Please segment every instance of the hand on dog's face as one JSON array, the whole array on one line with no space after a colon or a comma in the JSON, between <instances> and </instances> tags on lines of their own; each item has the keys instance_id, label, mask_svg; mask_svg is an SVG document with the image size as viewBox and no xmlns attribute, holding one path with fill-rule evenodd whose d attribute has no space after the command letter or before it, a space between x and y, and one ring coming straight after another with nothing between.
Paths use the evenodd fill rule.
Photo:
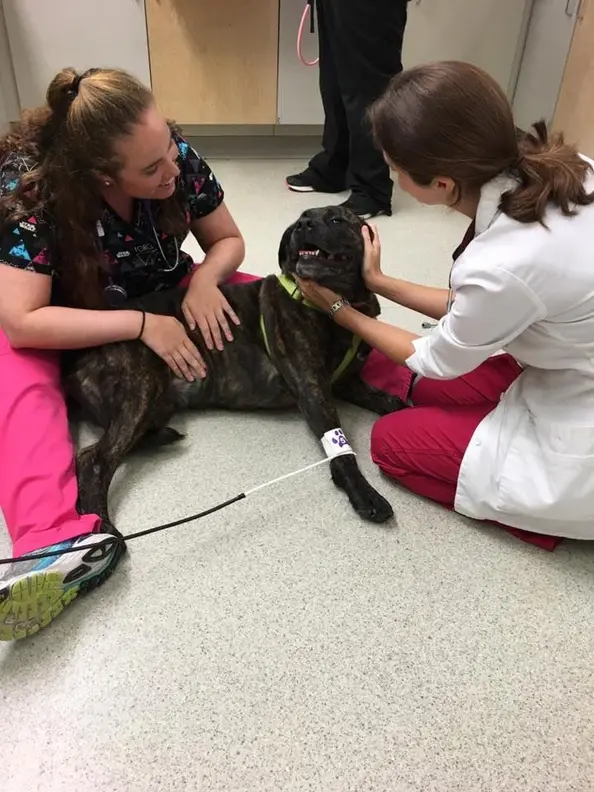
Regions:
<instances>
[{"instance_id":1,"label":"hand on dog's face","mask_svg":"<svg viewBox=\"0 0 594 792\"><path fill-rule=\"evenodd\" d=\"M298 221L286 230L281 240L279 251L279 264L285 274L305 280L310 280L353 302L364 301L369 295L363 279L362 271L364 248L362 235L363 221L347 209L337 206L309 209L302 214Z\"/></svg>"}]
</instances>

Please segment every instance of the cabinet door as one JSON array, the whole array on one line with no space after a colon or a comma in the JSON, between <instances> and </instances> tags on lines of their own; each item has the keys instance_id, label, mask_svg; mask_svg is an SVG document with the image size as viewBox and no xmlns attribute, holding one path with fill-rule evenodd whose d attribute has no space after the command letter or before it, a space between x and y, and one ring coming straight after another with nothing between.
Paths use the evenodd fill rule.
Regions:
<instances>
[{"instance_id":1,"label":"cabinet door","mask_svg":"<svg viewBox=\"0 0 594 792\"><path fill-rule=\"evenodd\" d=\"M571 0L567 4L558 0L537 0L534 5L513 102L513 107L516 124L519 128L526 130L536 121L543 119L548 123L552 122L575 27L577 15L571 8Z\"/></svg>"},{"instance_id":2,"label":"cabinet door","mask_svg":"<svg viewBox=\"0 0 594 792\"><path fill-rule=\"evenodd\" d=\"M299 25L306 0L280 0L279 39L278 80L278 120L281 124L308 125L323 124L324 117L319 88L319 72L317 66L306 66L298 60L296 44ZM303 31L303 54L308 61L316 60L318 53L317 23L315 33L310 33L309 17Z\"/></svg>"},{"instance_id":3,"label":"cabinet door","mask_svg":"<svg viewBox=\"0 0 594 792\"><path fill-rule=\"evenodd\" d=\"M573 10L578 14L578 18L567 64L564 75L554 121L555 128L562 130L568 142L578 145L581 152L594 158L594 49L592 45L594 38L594 0L582 0L581 8L578 12L579 0L567 0L568 11Z\"/></svg>"},{"instance_id":4,"label":"cabinet door","mask_svg":"<svg viewBox=\"0 0 594 792\"><path fill-rule=\"evenodd\" d=\"M150 81L144 3L139 0L55 0L46 3L40 0L4 0L4 10L20 103L23 108L43 104L48 85L55 73L69 65L81 71L92 67L109 66L128 70L148 85Z\"/></svg>"},{"instance_id":5,"label":"cabinet door","mask_svg":"<svg viewBox=\"0 0 594 792\"><path fill-rule=\"evenodd\" d=\"M147 0L147 21L153 90L164 112L183 124L274 124L276 120L278 36L278 0Z\"/></svg>"},{"instance_id":6,"label":"cabinet door","mask_svg":"<svg viewBox=\"0 0 594 792\"><path fill-rule=\"evenodd\" d=\"M515 73L525 36L527 19L532 4L531 0L412 0L408 7L408 21L404 39L403 60L405 68L424 63L441 60L460 60L470 62L481 67L491 74L509 94L513 92Z\"/></svg>"}]
</instances>

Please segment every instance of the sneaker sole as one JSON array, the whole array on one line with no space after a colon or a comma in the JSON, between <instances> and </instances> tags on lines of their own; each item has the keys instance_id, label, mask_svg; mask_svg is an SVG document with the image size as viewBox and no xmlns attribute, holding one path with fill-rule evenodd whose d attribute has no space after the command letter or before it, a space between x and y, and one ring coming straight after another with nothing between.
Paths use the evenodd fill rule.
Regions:
<instances>
[{"instance_id":1,"label":"sneaker sole","mask_svg":"<svg viewBox=\"0 0 594 792\"><path fill-rule=\"evenodd\" d=\"M315 188L309 185L297 186L292 185L287 182L286 181L286 185L289 190L294 192L305 193L312 192L316 192Z\"/></svg>"},{"instance_id":2,"label":"sneaker sole","mask_svg":"<svg viewBox=\"0 0 594 792\"><path fill-rule=\"evenodd\" d=\"M0 592L0 641L18 640L35 634L48 625L81 593L85 593L98 587L111 575L123 553L123 545L119 544L114 550L113 557L106 568L100 573L79 584L72 585L65 589L63 582L65 576L58 572L46 571L33 572ZM6 624L9 617L11 624Z\"/></svg>"},{"instance_id":3,"label":"sneaker sole","mask_svg":"<svg viewBox=\"0 0 594 792\"><path fill-rule=\"evenodd\" d=\"M365 220L369 220L377 217L384 216L390 217L393 213L386 210L380 210L376 212L355 213L360 219Z\"/></svg>"},{"instance_id":4,"label":"sneaker sole","mask_svg":"<svg viewBox=\"0 0 594 792\"><path fill-rule=\"evenodd\" d=\"M30 575L14 583L1 594L6 598L0 603L0 640L7 641L20 639L33 635L51 623L79 594L80 585L64 590L63 583L64 576L57 572L41 572Z\"/></svg>"},{"instance_id":5,"label":"sneaker sole","mask_svg":"<svg viewBox=\"0 0 594 792\"><path fill-rule=\"evenodd\" d=\"M301 193L314 193L334 195L345 192L346 188L334 189L329 187L317 188L311 185L301 185L295 186L286 181L285 184L290 191Z\"/></svg>"}]
</instances>

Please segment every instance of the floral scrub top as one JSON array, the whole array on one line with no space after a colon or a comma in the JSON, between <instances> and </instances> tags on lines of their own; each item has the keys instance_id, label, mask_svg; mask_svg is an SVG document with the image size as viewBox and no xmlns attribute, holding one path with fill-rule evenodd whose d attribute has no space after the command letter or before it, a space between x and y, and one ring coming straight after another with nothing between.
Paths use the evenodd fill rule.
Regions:
<instances>
[{"instance_id":1,"label":"floral scrub top","mask_svg":"<svg viewBox=\"0 0 594 792\"><path fill-rule=\"evenodd\" d=\"M120 287L129 299L157 291L174 287L191 271L193 264L191 256L180 249L186 235L163 234L153 222L157 201L137 201L132 222L128 223L105 204L97 224L98 242L104 257L106 276L110 283ZM0 263L26 270L59 278L51 258L50 249L52 231L50 218L44 211L16 224L6 226L0 230ZM179 150L177 161L180 171L176 191L183 193L188 227L193 220L207 216L222 203L224 196L222 188L207 164L183 138L173 135ZM17 154L8 156L0 166L0 195L4 195L16 188L22 175L32 168L31 160Z\"/></svg>"}]
</instances>

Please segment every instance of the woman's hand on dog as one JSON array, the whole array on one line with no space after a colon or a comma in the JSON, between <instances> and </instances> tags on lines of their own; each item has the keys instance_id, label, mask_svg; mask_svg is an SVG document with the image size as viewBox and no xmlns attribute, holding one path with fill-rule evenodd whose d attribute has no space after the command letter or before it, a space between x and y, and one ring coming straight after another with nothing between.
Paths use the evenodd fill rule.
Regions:
<instances>
[{"instance_id":1,"label":"woman's hand on dog","mask_svg":"<svg viewBox=\"0 0 594 792\"><path fill-rule=\"evenodd\" d=\"M378 229L373 224L371 227L371 233L368 226L364 225L362 229L362 233L364 245L364 258L362 272L365 283L368 289L372 291L376 291L377 285L383 274L381 270L381 246Z\"/></svg>"},{"instance_id":2,"label":"woman's hand on dog","mask_svg":"<svg viewBox=\"0 0 594 792\"><path fill-rule=\"evenodd\" d=\"M230 322L236 325L241 324L239 319L220 290L216 281L210 274L198 270L193 276L182 304L182 311L191 331L198 327L202 334L206 347L210 350L216 347L220 352L223 348L223 336L229 342L234 341L230 326Z\"/></svg>"},{"instance_id":3,"label":"woman's hand on dog","mask_svg":"<svg viewBox=\"0 0 594 792\"><path fill-rule=\"evenodd\" d=\"M319 285L315 282L311 280L305 280L295 277L295 279L302 293L306 299L325 312L329 312L336 301L340 299L340 295L325 287Z\"/></svg>"},{"instance_id":4,"label":"woman's hand on dog","mask_svg":"<svg viewBox=\"0 0 594 792\"><path fill-rule=\"evenodd\" d=\"M165 361L177 377L193 382L196 378L205 379L207 372L206 365L200 353L188 336L184 326L175 317L158 315L147 313L145 319L145 323L141 338L144 344Z\"/></svg>"}]
</instances>

